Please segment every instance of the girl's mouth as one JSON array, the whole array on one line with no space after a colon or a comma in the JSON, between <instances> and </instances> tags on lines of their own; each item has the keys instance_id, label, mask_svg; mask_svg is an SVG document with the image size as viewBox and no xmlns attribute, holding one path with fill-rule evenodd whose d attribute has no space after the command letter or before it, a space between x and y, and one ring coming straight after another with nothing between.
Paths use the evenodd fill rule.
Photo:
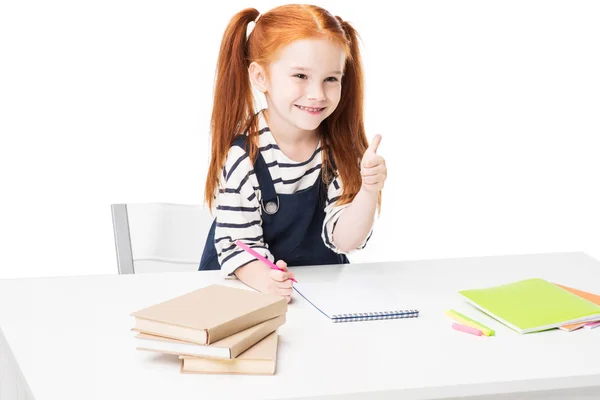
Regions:
<instances>
[{"instance_id":1,"label":"girl's mouth","mask_svg":"<svg viewBox=\"0 0 600 400\"><path fill-rule=\"evenodd\" d=\"M299 105L294 105L297 107L302 110L307 112L313 115L317 115L321 113L324 109L325 111L325 107L319 108L308 107L304 107Z\"/></svg>"}]
</instances>

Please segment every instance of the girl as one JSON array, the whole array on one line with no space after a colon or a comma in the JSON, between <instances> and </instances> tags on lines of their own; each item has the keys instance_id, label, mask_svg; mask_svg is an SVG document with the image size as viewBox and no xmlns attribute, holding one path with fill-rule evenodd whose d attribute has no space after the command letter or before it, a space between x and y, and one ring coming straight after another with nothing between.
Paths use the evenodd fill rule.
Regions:
<instances>
[{"instance_id":1,"label":"girl","mask_svg":"<svg viewBox=\"0 0 600 400\"><path fill-rule=\"evenodd\" d=\"M376 135L369 147L363 126L363 73L356 32L350 24L319 7L310 5L286 5L275 8L261 16L255 8L245 9L234 16L225 30L218 59L211 125L212 139L212 154L205 190L205 201L216 214L207 239L198 270L221 270L224 277L236 278L261 292L276 293L291 299L293 273L286 267L348 263L347 252L365 247L372 233L375 212L381 205L381 190L387 175L384 159L376 153L382 136ZM284 271L273 270L237 246L237 239L275 263ZM254 112L252 85L265 96L267 108ZM247 36L248 26L252 21L255 26Z\"/></svg>"}]
</instances>

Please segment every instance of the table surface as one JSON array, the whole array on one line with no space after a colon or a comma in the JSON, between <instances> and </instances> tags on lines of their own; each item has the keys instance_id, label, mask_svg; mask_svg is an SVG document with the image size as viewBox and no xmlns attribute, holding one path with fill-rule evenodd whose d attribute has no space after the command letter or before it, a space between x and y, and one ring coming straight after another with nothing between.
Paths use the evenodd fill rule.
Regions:
<instances>
[{"instance_id":1,"label":"table surface","mask_svg":"<svg viewBox=\"0 0 600 400\"><path fill-rule=\"evenodd\" d=\"M180 374L178 357L135 350L132 311L213 283L245 288L241 281L221 279L217 271L0 280L0 329L35 399L106 399L129 398L160 399L167 398L188 399L204 397L285 399L336 396L343 398L370 398L404 395L408 398L445 398L525 391L592 387L600 382L600 329L565 332L557 330L521 335L480 313L460 298L457 292L462 289L491 286L526 278L537 277L600 294L600 262L582 253L545 254L391 262L294 268L299 287L314 283L334 297L351 281L357 299L384 292L399 307L420 309L420 318L342 323L332 323L296 293L289 306L286 323L279 329L280 338L276 375L270 376ZM443 311L450 308L463 312L496 330L496 337L478 337L453 330Z\"/></svg>"}]
</instances>

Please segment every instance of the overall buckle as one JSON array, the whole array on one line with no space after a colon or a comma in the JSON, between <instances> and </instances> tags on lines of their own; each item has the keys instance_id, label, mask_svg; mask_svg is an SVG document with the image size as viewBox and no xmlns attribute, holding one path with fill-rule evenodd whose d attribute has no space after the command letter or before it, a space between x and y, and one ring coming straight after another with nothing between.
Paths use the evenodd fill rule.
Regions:
<instances>
[{"instance_id":1,"label":"overall buckle","mask_svg":"<svg viewBox=\"0 0 600 400\"><path fill-rule=\"evenodd\" d=\"M275 201L269 201L265 206L263 199L261 199L261 204L263 209L267 214L272 215L276 213L278 211L279 207L279 197L277 196Z\"/></svg>"}]
</instances>

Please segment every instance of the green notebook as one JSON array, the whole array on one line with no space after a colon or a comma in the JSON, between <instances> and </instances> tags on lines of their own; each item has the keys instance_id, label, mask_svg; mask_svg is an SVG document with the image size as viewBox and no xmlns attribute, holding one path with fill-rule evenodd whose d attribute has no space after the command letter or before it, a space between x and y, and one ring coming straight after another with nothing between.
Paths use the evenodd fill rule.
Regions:
<instances>
[{"instance_id":1,"label":"green notebook","mask_svg":"<svg viewBox=\"0 0 600 400\"><path fill-rule=\"evenodd\" d=\"M532 278L490 288L465 290L459 292L468 302L514 330L522 334L550 329L571 323L591 321L600 319L600 306L584 299L548 281L538 278Z\"/></svg>"}]
</instances>

